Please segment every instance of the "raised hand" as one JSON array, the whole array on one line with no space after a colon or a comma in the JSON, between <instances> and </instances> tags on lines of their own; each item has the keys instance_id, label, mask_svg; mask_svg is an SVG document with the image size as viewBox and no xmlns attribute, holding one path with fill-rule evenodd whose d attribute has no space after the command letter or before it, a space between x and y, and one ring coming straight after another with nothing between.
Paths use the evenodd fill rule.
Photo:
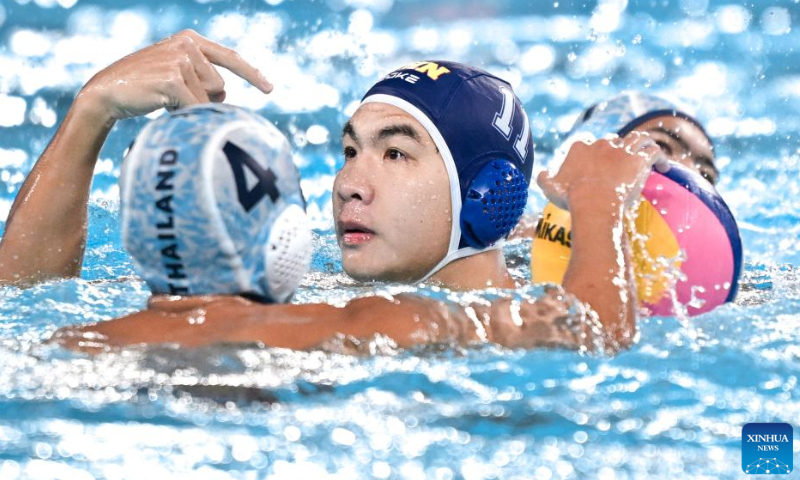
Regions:
<instances>
[{"instance_id":1,"label":"raised hand","mask_svg":"<svg viewBox=\"0 0 800 480\"><path fill-rule=\"evenodd\" d=\"M264 93L269 93L273 87L256 68L245 61L234 51L213 42L188 29L123 58L95 75L79 93L55 135L24 182L10 211L0 246L0 285L8 284L27 285L47 279L80 275L87 231L87 206L94 168L100 150L113 124L119 119L146 114L161 108L173 109L204 102L222 102L225 97L225 83L214 65L226 68L252 84Z\"/></svg>"},{"instance_id":2,"label":"raised hand","mask_svg":"<svg viewBox=\"0 0 800 480\"><path fill-rule=\"evenodd\" d=\"M634 132L623 139L599 140L591 144L580 142L574 144L557 174L552 177L545 171L536 179L547 198L557 206L570 211L572 223L572 255L563 283L565 289L590 306L597 314L605 336L613 340L617 347L630 345L635 337L637 308L635 287L629 263L628 240L623 221L625 212L639 199L645 183L655 164L664 158L659 147L645 134Z\"/></svg>"},{"instance_id":3,"label":"raised hand","mask_svg":"<svg viewBox=\"0 0 800 480\"><path fill-rule=\"evenodd\" d=\"M555 176L543 171L536 180L548 199L561 209L569 209L569 197L571 192L584 189L596 192L598 198L613 198L622 202L627 208L638 198L654 164L661 160L662 155L660 149L648 135L637 132L633 132L624 138L618 138L611 140L598 140L590 144L578 141L572 146L566 159Z\"/></svg>"},{"instance_id":4,"label":"raised hand","mask_svg":"<svg viewBox=\"0 0 800 480\"><path fill-rule=\"evenodd\" d=\"M106 122L146 114L160 108L175 109L198 103L221 102L225 97L224 81L214 65L224 67L247 81L264 93L270 93L273 87L259 70L247 62L235 51L211 41L191 30L185 30L123 58L96 74L80 92L78 99L88 104L93 112Z\"/></svg>"}]
</instances>

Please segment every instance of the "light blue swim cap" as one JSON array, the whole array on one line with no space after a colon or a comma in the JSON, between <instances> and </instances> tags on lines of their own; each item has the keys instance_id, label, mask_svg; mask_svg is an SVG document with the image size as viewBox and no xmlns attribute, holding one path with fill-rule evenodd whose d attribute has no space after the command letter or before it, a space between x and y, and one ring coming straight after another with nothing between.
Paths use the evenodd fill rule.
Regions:
<instances>
[{"instance_id":1,"label":"light blue swim cap","mask_svg":"<svg viewBox=\"0 0 800 480\"><path fill-rule=\"evenodd\" d=\"M305 201L299 185L299 174L293 162L288 142L276 127L261 117L242 108L219 104L206 104L179 110L150 122L140 132L126 157L121 174L121 204L122 240L137 270L154 294L192 295L203 294L242 294L266 302L284 302L290 299L309 266L312 252L310 228L305 213Z\"/></svg>"},{"instance_id":2,"label":"light blue swim cap","mask_svg":"<svg viewBox=\"0 0 800 480\"><path fill-rule=\"evenodd\" d=\"M593 105L585 110L579 117L568 133L567 138L572 137L580 133L590 133L596 138L602 138L610 134L615 134L623 137L645 122L653 118L665 116L672 116L682 118L696 125L703 133L713 146L713 143L703 127L695 118L688 107L654 94L635 91L628 91Z\"/></svg>"}]
</instances>

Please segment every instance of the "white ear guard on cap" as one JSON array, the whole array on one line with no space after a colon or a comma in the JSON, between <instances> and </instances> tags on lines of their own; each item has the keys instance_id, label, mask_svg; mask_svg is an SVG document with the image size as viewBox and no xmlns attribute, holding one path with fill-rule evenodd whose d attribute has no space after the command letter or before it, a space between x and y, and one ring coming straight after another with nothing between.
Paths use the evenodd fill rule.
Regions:
<instances>
[{"instance_id":1,"label":"white ear guard on cap","mask_svg":"<svg viewBox=\"0 0 800 480\"><path fill-rule=\"evenodd\" d=\"M121 178L121 211L123 243L139 272L154 293L187 295L208 294L245 294L266 302L284 302L289 300L309 267L312 250L310 229L305 213L305 203L299 184L299 174L292 160L288 141L273 125L254 113L229 105L209 104L187 108L155 120L145 126L135 141L124 163Z\"/></svg>"}]
</instances>

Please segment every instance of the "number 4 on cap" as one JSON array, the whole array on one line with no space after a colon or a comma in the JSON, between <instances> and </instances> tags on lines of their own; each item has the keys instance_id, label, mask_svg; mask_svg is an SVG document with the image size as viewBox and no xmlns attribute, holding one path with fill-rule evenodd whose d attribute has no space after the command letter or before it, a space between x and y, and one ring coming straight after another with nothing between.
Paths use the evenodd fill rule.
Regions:
<instances>
[{"instance_id":1,"label":"number 4 on cap","mask_svg":"<svg viewBox=\"0 0 800 480\"><path fill-rule=\"evenodd\" d=\"M270 168L264 169L246 152L231 142L227 142L223 148L226 157L232 168L237 188L237 196L240 203L244 209L248 212L263 199L265 195L269 195L273 203L281 196L276 184L277 178ZM247 168L258 180L256 184L252 189L248 189L244 168Z\"/></svg>"}]
</instances>

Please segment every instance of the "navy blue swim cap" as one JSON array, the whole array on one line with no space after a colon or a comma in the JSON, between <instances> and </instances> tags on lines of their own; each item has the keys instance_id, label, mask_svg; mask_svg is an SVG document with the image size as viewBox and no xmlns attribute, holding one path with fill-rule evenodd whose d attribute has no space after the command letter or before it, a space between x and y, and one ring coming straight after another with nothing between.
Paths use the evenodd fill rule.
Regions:
<instances>
[{"instance_id":1,"label":"navy blue swim cap","mask_svg":"<svg viewBox=\"0 0 800 480\"><path fill-rule=\"evenodd\" d=\"M434 141L445 163L451 186L451 200L453 220L448 254L422 280L426 279L452 261L503 246L501 241L516 225L525 207L534 159L532 138L527 115L509 83L480 69L450 61L425 61L407 65L390 73L371 88L363 98L362 103L384 103L400 108L421 123Z\"/></svg>"}]
</instances>

